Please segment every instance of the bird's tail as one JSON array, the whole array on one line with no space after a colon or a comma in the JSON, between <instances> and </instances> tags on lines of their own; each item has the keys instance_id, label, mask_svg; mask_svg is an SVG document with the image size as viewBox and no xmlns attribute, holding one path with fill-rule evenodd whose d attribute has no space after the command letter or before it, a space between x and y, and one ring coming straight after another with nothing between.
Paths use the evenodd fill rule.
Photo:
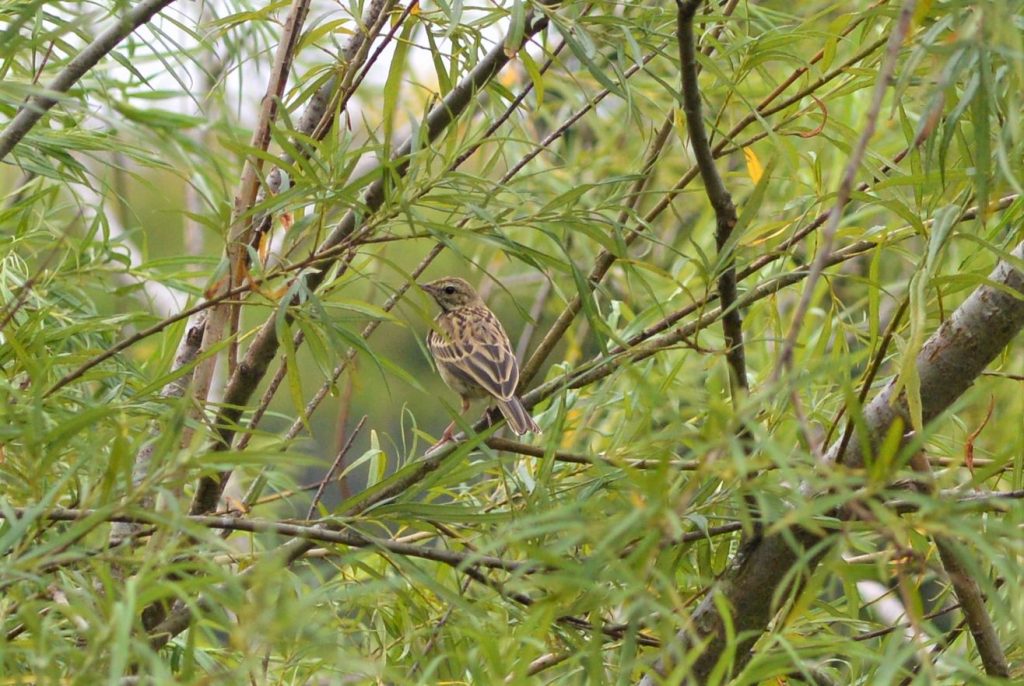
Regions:
<instances>
[{"instance_id":1,"label":"bird's tail","mask_svg":"<svg viewBox=\"0 0 1024 686\"><path fill-rule=\"evenodd\" d=\"M507 420L509 425L517 435L522 435L528 432L537 433L541 432L539 427L525 408L518 397L514 396L507 400L498 400L497 405L501 412Z\"/></svg>"}]
</instances>

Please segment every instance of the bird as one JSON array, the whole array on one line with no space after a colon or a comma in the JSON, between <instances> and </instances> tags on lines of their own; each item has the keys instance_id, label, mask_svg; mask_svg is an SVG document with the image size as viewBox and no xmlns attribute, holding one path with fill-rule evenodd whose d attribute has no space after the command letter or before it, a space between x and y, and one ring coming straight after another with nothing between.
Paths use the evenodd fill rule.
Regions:
<instances>
[{"instance_id":1,"label":"bird","mask_svg":"<svg viewBox=\"0 0 1024 686\"><path fill-rule=\"evenodd\" d=\"M518 365L508 337L499 320L467 281L461 278L449 276L419 286L433 298L441 309L426 339L426 344L441 377L449 388L459 394L461 401L461 415L466 413L473 399L492 398L515 434L540 433L540 429L516 394L519 377ZM453 440L454 420L445 430L439 444Z\"/></svg>"}]
</instances>

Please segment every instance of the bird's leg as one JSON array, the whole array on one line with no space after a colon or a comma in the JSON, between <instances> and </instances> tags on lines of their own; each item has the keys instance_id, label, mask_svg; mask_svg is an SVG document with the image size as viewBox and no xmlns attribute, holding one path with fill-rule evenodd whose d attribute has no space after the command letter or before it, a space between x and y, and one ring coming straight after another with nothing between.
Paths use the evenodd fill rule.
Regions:
<instances>
[{"instance_id":1,"label":"bird's leg","mask_svg":"<svg viewBox=\"0 0 1024 686\"><path fill-rule=\"evenodd\" d=\"M456 422L452 421L447 427L444 431L440 440L436 445L440 445L454 440L453 433L456 426Z\"/></svg>"},{"instance_id":2,"label":"bird's leg","mask_svg":"<svg viewBox=\"0 0 1024 686\"><path fill-rule=\"evenodd\" d=\"M444 431L440 440L436 445L440 445L454 440L454 431L457 425L457 421L452 421ZM470 401L466 398L462 397L461 400L461 404L460 417L464 415L470 409Z\"/></svg>"}]
</instances>

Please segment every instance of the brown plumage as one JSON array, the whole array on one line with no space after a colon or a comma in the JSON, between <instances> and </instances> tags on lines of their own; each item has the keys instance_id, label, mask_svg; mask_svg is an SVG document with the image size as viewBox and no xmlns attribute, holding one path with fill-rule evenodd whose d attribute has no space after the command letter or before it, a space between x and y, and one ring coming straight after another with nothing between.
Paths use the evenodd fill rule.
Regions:
<instances>
[{"instance_id":1,"label":"brown plumage","mask_svg":"<svg viewBox=\"0 0 1024 686\"><path fill-rule=\"evenodd\" d=\"M540 429L515 394L519 376L518 366L507 335L500 322L466 281L456 277L446 277L421 286L438 304L442 310L435 320L435 326L427 335L426 343L442 378L449 387L460 395L463 413L468 411L471 399L492 398L514 432L519 435L529 432L539 433ZM451 440L456 423L452 422L443 434L442 441Z\"/></svg>"}]
</instances>

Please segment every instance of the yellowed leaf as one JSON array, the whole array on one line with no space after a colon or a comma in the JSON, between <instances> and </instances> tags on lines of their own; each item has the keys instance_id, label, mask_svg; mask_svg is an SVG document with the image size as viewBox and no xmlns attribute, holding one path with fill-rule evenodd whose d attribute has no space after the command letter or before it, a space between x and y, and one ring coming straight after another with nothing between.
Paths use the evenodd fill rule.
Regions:
<instances>
[{"instance_id":1,"label":"yellowed leaf","mask_svg":"<svg viewBox=\"0 0 1024 686\"><path fill-rule=\"evenodd\" d=\"M747 168L748 174L755 184L759 182L764 172L764 168L756 154L751 147L745 147L743 150Z\"/></svg>"},{"instance_id":2,"label":"yellowed leaf","mask_svg":"<svg viewBox=\"0 0 1024 686\"><path fill-rule=\"evenodd\" d=\"M261 265L265 267L269 255L270 241L269 231L260 235L258 245L258 253Z\"/></svg>"}]
</instances>

